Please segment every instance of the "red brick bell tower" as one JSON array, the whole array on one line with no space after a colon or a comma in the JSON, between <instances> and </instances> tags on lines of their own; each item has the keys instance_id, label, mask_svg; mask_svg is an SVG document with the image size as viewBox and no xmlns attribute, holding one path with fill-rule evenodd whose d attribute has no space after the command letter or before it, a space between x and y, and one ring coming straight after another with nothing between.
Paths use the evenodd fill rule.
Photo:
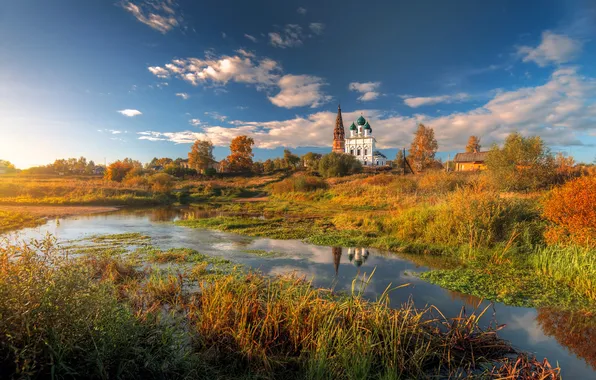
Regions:
<instances>
[{"instance_id":1,"label":"red brick bell tower","mask_svg":"<svg viewBox=\"0 0 596 380\"><path fill-rule=\"evenodd\" d=\"M336 119L332 152L339 153L345 153L345 132L343 124L343 120L342 118L340 105L338 105L338 111Z\"/></svg>"}]
</instances>

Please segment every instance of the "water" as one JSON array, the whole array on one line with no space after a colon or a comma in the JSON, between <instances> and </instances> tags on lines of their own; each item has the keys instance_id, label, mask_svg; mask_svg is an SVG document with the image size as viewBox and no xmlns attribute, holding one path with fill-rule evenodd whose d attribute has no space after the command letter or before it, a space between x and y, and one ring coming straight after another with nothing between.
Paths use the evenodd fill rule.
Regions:
<instances>
[{"instance_id":1,"label":"water","mask_svg":"<svg viewBox=\"0 0 596 380\"><path fill-rule=\"evenodd\" d=\"M210 217L214 214L198 211L164 209L124 210L108 213L74 217L51 221L41 227L24 229L19 234L19 238L41 238L47 233L53 234L61 241L77 239L93 235L137 232L152 237L152 244L161 248L184 247L195 249L202 253L225 258L258 269L265 274L272 275L293 272L304 275L317 286L349 291L356 276L370 275L374 269L374 275L363 292L366 297L373 299L384 291L388 286L409 285L394 291L390 294L391 305L396 307L411 300L419 307L434 305L447 317L455 317L464 306L469 314L477 306L482 309L491 303L479 301L476 297L446 290L419 279L413 274L428 270L426 266L414 263L420 256L405 257L372 249L316 246L296 240L279 240L251 237L216 231L187 228L173 225L171 221L190 216L197 217ZM485 326L495 319L497 324L507 324L499 333L501 337L508 340L517 348L535 354L539 360L545 357L554 365L558 362L565 378L596 378L596 330L590 323L582 324L582 317L568 313L554 310L511 307L496 302L483 317L481 324ZM272 257L257 257L246 250L264 250L279 253Z\"/></svg>"}]
</instances>

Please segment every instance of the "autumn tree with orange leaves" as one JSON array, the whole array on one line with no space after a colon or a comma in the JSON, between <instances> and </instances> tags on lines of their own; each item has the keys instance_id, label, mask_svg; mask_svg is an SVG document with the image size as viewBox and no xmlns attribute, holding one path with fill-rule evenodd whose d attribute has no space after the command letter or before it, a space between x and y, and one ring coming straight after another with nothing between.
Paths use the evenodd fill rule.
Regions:
<instances>
[{"instance_id":1,"label":"autumn tree with orange leaves","mask_svg":"<svg viewBox=\"0 0 596 380\"><path fill-rule=\"evenodd\" d=\"M481 152L480 151L481 147L480 142L480 138L476 136L473 135L469 137L468 142L466 148L466 152L471 153Z\"/></svg>"},{"instance_id":2,"label":"autumn tree with orange leaves","mask_svg":"<svg viewBox=\"0 0 596 380\"><path fill-rule=\"evenodd\" d=\"M252 156L253 158L252 147L254 144L253 138L244 135L235 137L231 142L230 147L231 154L226 158L228 171L233 172L250 172L253 165Z\"/></svg>"},{"instance_id":3,"label":"autumn tree with orange leaves","mask_svg":"<svg viewBox=\"0 0 596 380\"><path fill-rule=\"evenodd\" d=\"M417 131L416 131L414 139L411 144L409 159L413 164L417 171L421 171L431 166L435 160L435 155L438 149L438 143L434 136L434 131L432 128L424 126L423 124L419 124Z\"/></svg>"},{"instance_id":4,"label":"autumn tree with orange leaves","mask_svg":"<svg viewBox=\"0 0 596 380\"><path fill-rule=\"evenodd\" d=\"M544 217L551 222L545 233L546 238L548 243L565 245L572 244L591 247L596 247L596 177L586 176L571 181L560 187L553 190L548 198L544 203L543 208Z\"/></svg>"}]
</instances>

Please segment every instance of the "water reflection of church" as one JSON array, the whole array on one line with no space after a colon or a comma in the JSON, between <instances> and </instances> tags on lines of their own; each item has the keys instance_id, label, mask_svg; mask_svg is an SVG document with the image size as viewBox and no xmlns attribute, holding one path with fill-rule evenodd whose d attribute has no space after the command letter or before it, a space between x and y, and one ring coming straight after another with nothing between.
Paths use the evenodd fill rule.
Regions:
<instances>
[{"instance_id":1,"label":"water reflection of church","mask_svg":"<svg viewBox=\"0 0 596 380\"><path fill-rule=\"evenodd\" d=\"M348 259L354 266L359 267L363 265L369 257L369 253L368 249L364 248L348 248ZM343 253L343 247L333 247L332 249L335 271L337 275L339 267L341 261L341 257Z\"/></svg>"}]
</instances>

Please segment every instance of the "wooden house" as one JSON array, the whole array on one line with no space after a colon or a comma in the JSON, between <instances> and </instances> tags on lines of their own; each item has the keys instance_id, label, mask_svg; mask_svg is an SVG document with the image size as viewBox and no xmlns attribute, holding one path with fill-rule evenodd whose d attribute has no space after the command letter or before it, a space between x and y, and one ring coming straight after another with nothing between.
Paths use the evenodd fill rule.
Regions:
<instances>
[{"instance_id":1,"label":"wooden house","mask_svg":"<svg viewBox=\"0 0 596 380\"><path fill-rule=\"evenodd\" d=\"M455 171L477 171L486 169L485 161L487 156L488 152L467 152L465 153L457 153L454 159Z\"/></svg>"}]
</instances>

